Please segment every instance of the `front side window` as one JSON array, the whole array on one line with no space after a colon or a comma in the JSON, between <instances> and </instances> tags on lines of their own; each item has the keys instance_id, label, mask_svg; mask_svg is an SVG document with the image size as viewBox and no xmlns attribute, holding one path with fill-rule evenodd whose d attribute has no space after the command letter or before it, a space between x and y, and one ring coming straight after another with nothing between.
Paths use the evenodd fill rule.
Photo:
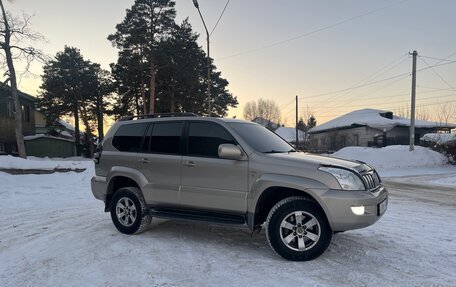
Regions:
<instances>
[{"instance_id":1,"label":"front side window","mask_svg":"<svg viewBox=\"0 0 456 287\"><path fill-rule=\"evenodd\" d=\"M154 123L147 136L146 137L145 143L150 145L150 153L171 154L179 154L180 146L180 142L183 126L183 122L165 122L161 123Z\"/></svg>"},{"instance_id":2,"label":"front side window","mask_svg":"<svg viewBox=\"0 0 456 287\"><path fill-rule=\"evenodd\" d=\"M284 140L269 130L257 124L249 123L230 123L230 126L256 151L264 153L278 153L295 152L294 148Z\"/></svg>"},{"instance_id":3,"label":"front side window","mask_svg":"<svg viewBox=\"0 0 456 287\"><path fill-rule=\"evenodd\" d=\"M189 127L188 142L188 154L195 156L214 157L218 157L218 148L220 144L236 144L236 142L229 132L221 126L216 124L200 122L192 122Z\"/></svg>"},{"instance_id":4,"label":"front side window","mask_svg":"<svg viewBox=\"0 0 456 287\"><path fill-rule=\"evenodd\" d=\"M136 123L132 124L128 124L120 126L113 139L112 143L115 148L120 151L131 152L142 152L142 143L143 139L148 123Z\"/></svg>"}]
</instances>

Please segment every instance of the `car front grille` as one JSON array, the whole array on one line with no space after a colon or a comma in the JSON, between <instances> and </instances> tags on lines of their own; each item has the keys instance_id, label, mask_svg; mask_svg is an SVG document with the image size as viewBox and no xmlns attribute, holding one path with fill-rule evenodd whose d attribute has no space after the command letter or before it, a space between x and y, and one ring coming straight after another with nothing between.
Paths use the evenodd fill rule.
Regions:
<instances>
[{"instance_id":1,"label":"car front grille","mask_svg":"<svg viewBox=\"0 0 456 287\"><path fill-rule=\"evenodd\" d=\"M380 185L380 179L376 172L372 171L362 175L362 177L367 189L370 190L374 189Z\"/></svg>"}]
</instances>

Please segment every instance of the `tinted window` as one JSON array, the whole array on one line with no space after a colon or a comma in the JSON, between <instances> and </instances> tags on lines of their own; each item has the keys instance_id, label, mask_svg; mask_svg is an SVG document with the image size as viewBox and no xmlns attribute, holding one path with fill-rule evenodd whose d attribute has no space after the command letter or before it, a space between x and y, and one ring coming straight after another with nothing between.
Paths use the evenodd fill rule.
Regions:
<instances>
[{"instance_id":1,"label":"tinted window","mask_svg":"<svg viewBox=\"0 0 456 287\"><path fill-rule=\"evenodd\" d=\"M176 154L180 154L179 153L180 140L183 126L183 122L167 122L165 123L154 123L152 128L149 133L148 137L146 137L146 142L150 141L150 152L153 153Z\"/></svg>"},{"instance_id":2,"label":"tinted window","mask_svg":"<svg viewBox=\"0 0 456 287\"><path fill-rule=\"evenodd\" d=\"M261 126L256 124L242 123L230 123L230 125L250 146L254 149L259 152L267 153L284 152L294 151L294 149L285 141L274 133L267 129Z\"/></svg>"},{"instance_id":3,"label":"tinted window","mask_svg":"<svg viewBox=\"0 0 456 287\"><path fill-rule=\"evenodd\" d=\"M188 154L191 155L213 157L218 157L218 149L219 145L227 143L232 144L236 144L236 143L232 136L222 127L218 125L209 123L190 123L188 139Z\"/></svg>"},{"instance_id":4,"label":"tinted window","mask_svg":"<svg viewBox=\"0 0 456 287\"><path fill-rule=\"evenodd\" d=\"M115 148L120 151L133 152L142 152L142 147L141 149L143 137L148 123L136 123L134 124L122 125L118 130L113 139L112 143Z\"/></svg>"}]
</instances>

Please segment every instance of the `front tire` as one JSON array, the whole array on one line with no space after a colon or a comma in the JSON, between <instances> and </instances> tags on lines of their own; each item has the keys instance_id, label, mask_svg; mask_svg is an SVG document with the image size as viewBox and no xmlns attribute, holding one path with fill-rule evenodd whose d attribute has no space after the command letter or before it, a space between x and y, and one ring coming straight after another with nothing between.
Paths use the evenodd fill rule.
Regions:
<instances>
[{"instance_id":1,"label":"front tire","mask_svg":"<svg viewBox=\"0 0 456 287\"><path fill-rule=\"evenodd\" d=\"M115 226L121 233L128 234L135 234L143 232L149 225L152 218L147 209L145 201L139 188L134 187L124 187L115 192L110 205L111 207L110 211L112 220Z\"/></svg>"},{"instance_id":2,"label":"front tire","mask_svg":"<svg viewBox=\"0 0 456 287\"><path fill-rule=\"evenodd\" d=\"M272 249L279 255L288 260L297 261L306 261L314 259L321 255L327 248L331 241L332 235L332 231L324 213L316 202L307 198L295 196L284 199L276 204L271 210L267 219L267 225L266 235Z\"/></svg>"}]
</instances>

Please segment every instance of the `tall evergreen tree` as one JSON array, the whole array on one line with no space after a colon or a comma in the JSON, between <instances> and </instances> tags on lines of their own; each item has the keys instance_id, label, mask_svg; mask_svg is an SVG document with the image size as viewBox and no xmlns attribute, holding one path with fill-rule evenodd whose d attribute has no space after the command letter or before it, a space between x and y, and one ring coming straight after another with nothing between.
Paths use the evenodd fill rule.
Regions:
<instances>
[{"instance_id":1,"label":"tall evergreen tree","mask_svg":"<svg viewBox=\"0 0 456 287\"><path fill-rule=\"evenodd\" d=\"M103 123L103 108L106 102L104 98L111 93L109 78L106 71L101 70L100 65L85 60L77 48L65 46L64 51L56 53L55 58L47 62L43 68L42 82L39 106L46 116L49 124L53 123L59 118L63 116L74 116L75 128L75 141L78 148L80 141L80 132L79 121L81 120L84 124L88 140L91 141L93 137L92 133L97 125L95 124L98 120L98 127Z\"/></svg>"},{"instance_id":2,"label":"tall evergreen tree","mask_svg":"<svg viewBox=\"0 0 456 287\"><path fill-rule=\"evenodd\" d=\"M156 48L161 39L167 36L170 29L174 24L175 12L175 2L170 0L135 0L133 6L127 10L126 17L121 23L116 26L117 31L113 34L109 35L108 39L120 50L119 55L119 62L126 62L122 57L127 57L131 60L137 60L132 62L128 61L130 65L135 65L140 70L138 74L140 87L139 89L144 107L142 112L149 112L153 113L155 109L156 87ZM148 109L147 107L145 83L146 80L144 74L148 71L149 90ZM127 80L119 76L126 74L119 74L115 73L117 80ZM138 98L138 96L131 92L123 95ZM124 82L123 85L129 85Z\"/></svg>"},{"instance_id":3,"label":"tall evergreen tree","mask_svg":"<svg viewBox=\"0 0 456 287\"><path fill-rule=\"evenodd\" d=\"M161 112L193 112L203 115L208 115L208 110L206 94L207 88L206 80L207 70L206 55L197 42L198 34L194 33L190 24L186 18L180 25L174 23L174 14L170 13L159 30L151 46L150 39L134 33L143 33L143 29L138 28L150 19L141 19L146 15L141 11L145 7L137 4L137 0L132 8L128 10L125 20L117 26L117 32L107 37L120 49L117 63L111 65L116 89L115 104L110 112L117 117L127 114L134 114L147 113L152 111ZM221 73L216 71L216 67L212 63L212 114L219 116L226 115L228 107L237 105L237 99L227 91L228 81L221 77ZM152 79L150 73L151 59L148 55L152 48L154 55L153 59L155 70L154 88L146 83ZM154 110L148 109L150 105L151 93L155 101ZM127 23L137 23L134 25L127 25ZM175 4L169 1L171 7ZM168 11L175 11L170 7Z\"/></svg>"}]
</instances>

